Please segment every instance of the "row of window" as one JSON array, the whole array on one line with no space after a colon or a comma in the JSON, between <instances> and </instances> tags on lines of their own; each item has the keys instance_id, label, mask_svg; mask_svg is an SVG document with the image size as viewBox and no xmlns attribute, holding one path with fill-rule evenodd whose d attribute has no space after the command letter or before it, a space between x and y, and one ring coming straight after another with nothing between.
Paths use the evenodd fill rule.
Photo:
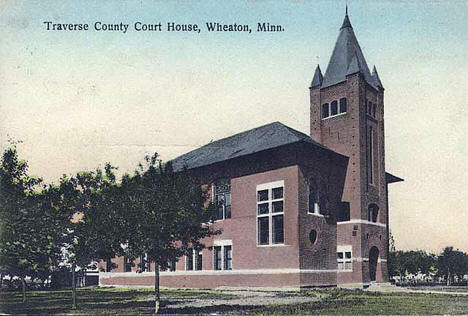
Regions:
<instances>
[{"instance_id":1,"label":"row of window","mask_svg":"<svg viewBox=\"0 0 468 316\"><path fill-rule=\"evenodd\" d=\"M213 266L214 270L232 270L232 245L226 245L222 246L213 246ZM203 256L201 251L192 250L192 254L185 256L185 271L198 271L203 270ZM138 270L143 272L151 272L151 266L146 256L140 256L140 262L138 265ZM124 272L131 272L134 265L133 261L125 257L124 258ZM176 261L172 260L168 262L168 268L165 270L171 272L176 271Z\"/></svg>"},{"instance_id":2,"label":"row of window","mask_svg":"<svg viewBox=\"0 0 468 316\"><path fill-rule=\"evenodd\" d=\"M214 270L232 270L232 245L226 245L222 246L213 246L213 266ZM338 270L352 270L352 251L350 246L338 246L337 253L337 258ZM185 271L199 271L203 269L203 259L202 252L194 250L192 255L188 255L185 259ZM149 263L145 258L145 256L140 256L140 262L139 266L142 267L140 271L144 271L151 272L151 267ZM131 272L132 262L126 258L124 258L124 272ZM315 230L311 230L309 237L313 245L316 241L317 237L317 233ZM167 271L176 271L176 261L169 261Z\"/></svg>"},{"instance_id":3,"label":"row of window","mask_svg":"<svg viewBox=\"0 0 468 316\"><path fill-rule=\"evenodd\" d=\"M322 119L332 117L337 115L342 114L347 112L347 102L346 98L340 98L342 99L332 101L332 102L322 104ZM366 114L374 118L376 118L377 108L377 104L370 101L367 102L366 110Z\"/></svg>"},{"instance_id":4,"label":"row of window","mask_svg":"<svg viewBox=\"0 0 468 316\"><path fill-rule=\"evenodd\" d=\"M347 102L346 98L341 98L338 102L338 100L331 101L333 102L326 103L322 105L322 119L335 116L339 114L342 114L347 112Z\"/></svg>"}]
</instances>

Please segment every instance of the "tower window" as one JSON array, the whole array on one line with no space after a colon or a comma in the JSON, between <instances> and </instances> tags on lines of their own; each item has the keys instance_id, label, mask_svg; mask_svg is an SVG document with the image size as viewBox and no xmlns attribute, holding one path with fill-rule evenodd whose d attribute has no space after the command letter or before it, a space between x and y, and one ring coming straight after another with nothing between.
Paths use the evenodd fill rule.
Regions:
<instances>
[{"instance_id":1,"label":"tower window","mask_svg":"<svg viewBox=\"0 0 468 316\"><path fill-rule=\"evenodd\" d=\"M333 101L331 102L330 111L332 116L338 114L338 106L337 101Z\"/></svg>"},{"instance_id":2,"label":"tower window","mask_svg":"<svg viewBox=\"0 0 468 316\"><path fill-rule=\"evenodd\" d=\"M339 102L339 113L346 113L347 111L347 102L346 98L341 98Z\"/></svg>"},{"instance_id":3,"label":"tower window","mask_svg":"<svg viewBox=\"0 0 468 316\"><path fill-rule=\"evenodd\" d=\"M376 104L373 104L372 109L372 115L375 119L376 115Z\"/></svg>"},{"instance_id":4,"label":"tower window","mask_svg":"<svg viewBox=\"0 0 468 316\"><path fill-rule=\"evenodd\" d=\"M326 103L322 105L322 118L326 118L329 117L329 105L330 104Z\"/></svg>"},{"instance_id":5,"label":"tower window","mask_svg":"<svg viewBox=\"0 0 468 316\"><path fill-rule=\"evenodd\" d=\"M370 204L368 207L368 221L373 222L377 222L379 207L375 204Z\"/></svg>"},{"instance_id":6,"label":"tower window","mask_svg":"<svg viewBox=\"0 0 468 316\"><path fill-rule=\"evenodd\" d=\"M368 179L370 184L374 184L374 130L372 126L369 127L368 138Z\"/></svg>"},{"instance_id":7,"label":"tower window","mask_svg":"<svg viewBox=\"0 0 468 316\"><path fill-rule=\"evenodd\" d=\"M342 99L332 101L332 102L328 103L324 103L322 106L322 119L326 119L327 118L336 116L347 112L347 102L346 98L340 98Z\"/></svg>"}]
</instances>

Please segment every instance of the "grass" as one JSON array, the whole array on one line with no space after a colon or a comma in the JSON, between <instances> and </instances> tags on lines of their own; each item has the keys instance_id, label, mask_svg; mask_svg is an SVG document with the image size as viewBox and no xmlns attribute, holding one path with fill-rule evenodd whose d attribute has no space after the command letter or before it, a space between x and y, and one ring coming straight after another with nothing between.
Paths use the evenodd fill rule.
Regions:
<instances>
[{"instance_id":1,"label":"grass","mask_svg":"<svg viewBox=\"0 0 468 316\"><path fill-rule=\"evenodd\" d=\"M352 291L348 290L335 290L325 291L315 291L310 294L316 295L319 294L324 298L319 302L274 306L266 306L261 310L255 312L259 314L302 314L315 315L319 314L336 315L416 315L425 314L423 315L459 314L468 315L468 296L462 296L438 294L388 293L376 293L357 290Z\"/></svg>"},{"instance_id":2,"label":"grass","mask_svg":"<svg viewBox=\"0 0 468 316\"><path fill-rule=\"evenodd\" d=\"M228 304L224 301L243 299L235 294L231 294L219 291L197 290L161 290L162 305L161 313L181 314L185 313L200 314L218 313L266 314L341 314L351 315L410 314L468 314L468 296L414 293L377 293L334 289L324 290L277 294L278 302L285 296L298 296L315 298L304 303L284 304L275 304L260 306ZM81 314L151 314L154 308L153 293L152 289L108 288L80 288L78 292L78 310L71 310L71 294L70 290L48 291L29 291L27 304L21 304L21 292L0 292L0 313L29 314L54 314L58 313ZM203 301L202 307L180 307L175 304L183 302L188 306L195 301ZM211 302L223 298L224 305L212 306Z\"/></svg>"}]
</instances>

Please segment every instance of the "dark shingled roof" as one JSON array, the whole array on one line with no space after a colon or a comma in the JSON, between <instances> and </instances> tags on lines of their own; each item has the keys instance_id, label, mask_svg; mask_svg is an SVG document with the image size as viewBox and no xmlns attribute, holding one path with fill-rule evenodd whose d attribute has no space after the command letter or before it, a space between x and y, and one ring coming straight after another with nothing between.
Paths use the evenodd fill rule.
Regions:
<instances>
[{"instance_id":1,"label":"dark shingled roof","mask_svg":"<svg viewBox=\"0 0 468 316\"><path fill-rule=\"evenodd\" d=\"M307 135L291 128L279 122L275 122L262 126L221 139L210 143L176 158L172 162L174 170L182 170L185 166L189 169L200 167L235 158L263 151L285 145L301 142L305 142L325 149L331 152L331 150L316 142Z\"/></svg>"},{"instance_id":2,"label":"dark shingled roof","mask_svg":"<svg viewBox=\"0 0 468 316\"><path fill-rule=\"evenodd\" d=\"M319 65L317 65L314 75L313 79L310 86L311 88L315 87L320 86L322 85L323 77L321 70Z\"/></svg>"},{"instance_id":3,"label":"dark shingled roof","mask_svg":"<svg viewBox=\"0 0 468 316\"><path fill-rule=\"evenodd\" d=\"M404 181L404 179L398 177L388 172L385 173L386 177L386 182L388 183L392 183Z\"/></svg>"},{"instance_id":4,"label":"dark shingled roof","mask_svg":"<svg viewBox=\"0 0 468 316\"><path fill-rule=\"evenodd\" d=\"M321 87L324 88L337 84L346 80L346 76L352 74L359 72L363 75L365 80L373 87L378 88L379 84L382 86L377 76L372 76L369 69L350 22L347 13L342 26L326 71L323 80Z\"/></svg>"}]
</instances>

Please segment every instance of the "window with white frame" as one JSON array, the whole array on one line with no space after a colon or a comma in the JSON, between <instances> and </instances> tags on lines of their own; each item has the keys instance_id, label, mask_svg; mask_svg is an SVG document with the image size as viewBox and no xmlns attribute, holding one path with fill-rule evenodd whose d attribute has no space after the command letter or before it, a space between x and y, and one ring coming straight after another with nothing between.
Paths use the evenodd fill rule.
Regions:
<instances>
[{"instance_id":1,"label":"window with white frame","mask_svg":"<svg viewBox=\"0 0 468 316\"><path fill-rule=\"evenodd\" d=\"M213 248L213 266L214 270L232 270L232 245L230 241L220 241L219 243L215 242L215 244Z\"/></svg>"},{"instance_id":2,"label":"window with white frame","mask_svg":"<svg viewBox=\"0 0 468 316\"><path fill-rule=\"evenodd\" d=\"M224 219L231 218L231 190L230 179L220 179L216 181L213 187L213 200L216 205L217 212L216 213L216 219L219 220Z\"/></svg>"},{"instance_id":3,"label":"window with white frame","mask_svg":"<svg viewBox=\"0 0 468 316\"><path fill-rule=\"evenodd\" d=\"M351 270L353 269L352 262L353 262L352 255L352 247L351 245L348 245L344 246L338 246L337 249L337 256L338 270Z\"/></svg>"},{"instance_id":4,"label":"window with white frame","mask_svg":"<svg viewBox=\"0 0 468 316\"><path fill-rule=\"evenodd\" d=\"M202 252L193 249L192 248L191 253L192 254L186 255L186 262L185 267L186 265L186 270L190 271L193 270L202 270L203 262Z\"/></svg>"},{"instance_id":5,"label":"window with white frame","mask_svg":"<svg viewBox=\"0 0 468 316\"><path fill-rule=\"evenodd\" d=\"M257 241L258 245L284 244L284 182L282 179L281 181L273 182L260 185L257 186L257 228L258 234Z\"/></svg>"}]
</instances>

